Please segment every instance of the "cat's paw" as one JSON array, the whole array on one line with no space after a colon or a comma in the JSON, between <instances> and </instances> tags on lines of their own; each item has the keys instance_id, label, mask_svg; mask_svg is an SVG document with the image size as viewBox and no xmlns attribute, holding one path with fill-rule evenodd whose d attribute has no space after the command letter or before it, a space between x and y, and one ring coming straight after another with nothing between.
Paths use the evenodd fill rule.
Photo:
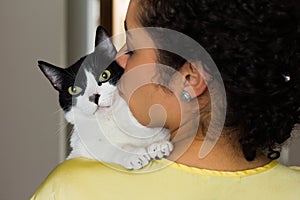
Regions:
<instances>
[{"instance_id":1,"label":"cat's paw","mask_svg":"<svg viewBox=\"0 0 300 200\"><path fill-rule=\"evenodd\" d=\"M140 169L144 167L149 164L149 163L151 159L149 155L147 154L143 154L139 155L133 155L127 158L125 163L124 167L131 170L135 170Z\"/></svg>"},{"instance_id":2,"label":"cat's paw","mask_svg":"<svg viewBox=\"0 0 300 200\"><path fill-rule=\"evenodd\" d=\"M151 158L154 159L161 159L161 158L169 156L170 154L173 150L173 145L172 143L168 141L165 141L163 142L151 144L148 148L148 152Z\"/></svg>"}]
</instances>

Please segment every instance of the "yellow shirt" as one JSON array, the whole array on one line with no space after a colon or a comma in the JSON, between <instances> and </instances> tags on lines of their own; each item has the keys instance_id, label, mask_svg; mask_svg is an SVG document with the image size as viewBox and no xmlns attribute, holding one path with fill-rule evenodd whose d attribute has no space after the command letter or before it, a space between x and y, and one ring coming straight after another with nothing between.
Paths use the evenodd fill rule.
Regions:
<instances>
[{"instance_id":1,"label":"yellow shirt","mask_svg":"<svg viewBox=\"0 0 300 200\"><path fill-rule=\"evenodd\" d=\"M109 166L100 162L82 158L78 158L63 162L52 172L32 197L31 200L228 200L300 200L300 168L288 168L274 161L265 166L249 170L233 172L225 172L199 169L179 164L173 163L165 159L158 161L154 161L142 170L134 171L126 171L114 166Z\"/></svg>"}]
</instances>

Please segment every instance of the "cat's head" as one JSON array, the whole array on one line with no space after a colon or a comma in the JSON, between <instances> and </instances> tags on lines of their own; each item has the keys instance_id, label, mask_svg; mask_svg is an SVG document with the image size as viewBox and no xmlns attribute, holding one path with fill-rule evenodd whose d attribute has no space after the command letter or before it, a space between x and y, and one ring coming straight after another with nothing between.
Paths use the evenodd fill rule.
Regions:
<instances>
[{"instance_id":1,"label":"cat's head","mask_svg":"<svg viewBox=\"0 0 300 200\"><path fill-rule=\"evenodd\" d=\"M106 31L100 26L97 29L95 43L95 49L93 53L83 57L69 67L64 69L53 65L43 61L38 61L38 65L42 71L49 80L54 88L59 92L59 102L66 115L68 121L72 123L72 119L68 119L67 114L73 112L81 112L88 115L92 115L99 111L104 113L113 103L114 91L115 93L117 83L124 71L114 60L117 52Z\"/></svg>"}]
</instances>

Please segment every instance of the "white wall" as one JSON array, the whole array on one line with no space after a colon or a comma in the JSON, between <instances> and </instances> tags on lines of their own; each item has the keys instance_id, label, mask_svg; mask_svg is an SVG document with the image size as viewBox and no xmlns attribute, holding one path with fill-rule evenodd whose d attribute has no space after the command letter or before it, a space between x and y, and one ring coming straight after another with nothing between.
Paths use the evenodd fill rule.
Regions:
<instances>
[{"instance_id":1,"label":"white wall","mask_svg":"<svg viewBox=\"0 0 300 200\"><path fill-rule=\"evenodd\" d=\"M126 15L127 10L130 0L113 0L113 27L113 37L114 35L113 41L117 49L120 49L125 43L125 37L124 22Z\"/></svg>"},{"instance_id":2,"label":"white wall","mask_svg":"<svg viewBox=\"0 0 300 200\"><path fill-rule=\"evenodd\" d=\"M0 125L1 129L0 152L0 200L17 200L28 199L38 186L51 170L59 161L62 156L63 150L60 146L60 138L64 136L59 132L60 112L56 112L58 109L57 94L39 70L37 66L37 60L42 59L50 61L58 65L64 66L66 55L66 42L65 38L66 28L65 17L66 11L65 0L0 0L0 89L1 93L0 102Z\"/></svg>"}]
</instances>

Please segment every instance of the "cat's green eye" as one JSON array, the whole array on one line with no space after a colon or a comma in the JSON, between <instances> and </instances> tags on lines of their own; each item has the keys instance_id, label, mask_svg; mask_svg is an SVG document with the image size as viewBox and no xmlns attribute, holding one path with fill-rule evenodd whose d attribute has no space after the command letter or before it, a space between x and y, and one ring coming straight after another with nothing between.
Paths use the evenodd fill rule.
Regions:
<instances>
[{"instance_id":1,"label":"cat's green eye","mask_svg":"<svg viewBox=\"0 0 300 200\"><path fill-rule=\"evenodd\" d=\"M72 86L68 88L68 90L69 94L74 95L72 96L80 94L82 91L82 89L80 87L76 86Z\"/></svg>"},{"instance_id":2,"label":"cat's green eye","mask_svg":"<svg viewBox=\"0 0 300 200\"><path fill-rule=\"evenodd\" d=\"M99 80L100 82L104 82L108 81L111 75L111 72L108 70L106 70L100 75Z\"/></svg>"}]
</instances>

